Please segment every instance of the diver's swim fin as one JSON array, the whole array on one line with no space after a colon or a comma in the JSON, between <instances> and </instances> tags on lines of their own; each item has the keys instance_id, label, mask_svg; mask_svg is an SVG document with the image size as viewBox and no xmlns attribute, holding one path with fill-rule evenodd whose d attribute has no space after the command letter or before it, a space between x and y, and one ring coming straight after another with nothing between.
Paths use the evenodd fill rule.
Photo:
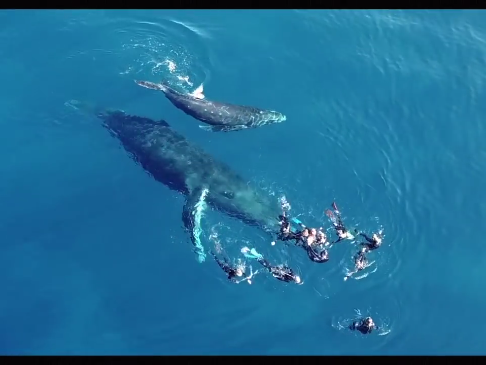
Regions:
<instances>
[{"instance_id":1,"label":"diver's swim fin","mask_svg":"<svg viewBox=\"0 0 486 365\"><path fill-rule=\"evenodd\" d=\"M302 224L302 222L297 218L294 217L290 219L292 220L292 221L297 224Z\"/></svg>"},{"instance_id":2,"label":"diver's swim fin","mask_svg":"<svg viewBox=\"0 0 486 365\"><path fill-rule=\"evenodd\" d=\"M299 225L303 228L307 228L306 227L298 218L292 217L291 220L293 222L298 225ZM296 233L299 231L293 227L291 227L291 231L294 233Z\"/></svg>"},{"instance_id":3,"label":"diver's swim fin","mask_svg":"<svg viewBox=\"0 0 486 365\"><path fill-rule=\"evenodd\" d=\"M250 249L248 247L244 247L241 249L241 253L247 258L252 259L262 259L263 257L263 255L259 254L254 248Z\"/></svg>"}]
</instances>

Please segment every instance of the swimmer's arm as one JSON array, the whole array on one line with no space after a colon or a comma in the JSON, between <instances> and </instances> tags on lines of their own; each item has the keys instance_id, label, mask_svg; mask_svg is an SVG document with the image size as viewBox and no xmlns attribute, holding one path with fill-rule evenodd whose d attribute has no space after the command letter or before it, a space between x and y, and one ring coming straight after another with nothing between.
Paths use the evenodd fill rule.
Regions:
<instances>
[{"instance_id":1,"label":"swimmer's arm","mask_svg":"<svg viewBox=\"0 0 486 365\"><path fill-rule=\"evenodd\" d=\"M369 237L364 233L360 233L360 235L364 237L368 242L373 244L374 243L373 239Z\"/></svg>"},{"instance_id":2,"label":"swimmer's arm","mask_svg":"<svg viewBox=\"0 0 486 365\"><path fill-rule=\"evenodd\" d=\"M309 251L313 254L315 255L313 256L319 256L317 251L314 249L313 245L308 245L310 244L306 245L306 249L309 253Z\"/></svg>"}]
</instances>

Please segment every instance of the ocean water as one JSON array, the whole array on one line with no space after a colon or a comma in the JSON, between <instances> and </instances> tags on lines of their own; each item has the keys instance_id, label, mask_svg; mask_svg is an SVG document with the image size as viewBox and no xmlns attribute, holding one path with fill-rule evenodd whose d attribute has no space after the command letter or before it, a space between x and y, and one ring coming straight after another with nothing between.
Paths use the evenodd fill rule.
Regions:
<instances>
[{"instance_id":1,"label":"ocean water","mask_svg":"<svg viewBox=\"0 0 486 365\"><path fill-rule=\"evenodd\" d=\"M485 11L445 10L308 11L136 10L0 11L0 126L0 287L0 354L172 354L361 355L486 354L481 315L486 303L483 280L486 262L481 235L485 216L486 129L485 125L486 15ZM65 104L72 98L171 123L172 127L276 198L284 194L299 217L309 225L331 226L324 213L335 199L346 222L368 232L384 228L384 246L369 256L374 263L360 280L342 280L358 247L349 241L333 246L328 264L312 264L301 249L271 244L265 233L210 210L203 219L205 247L214 245L209 234L217 233L221 246L233 258L245 244L256 248L275 263L286 262L302 274L304 286L285 284L259 273L252 284L230 284L213 260L198 264L180 220L184 198L154 180L135 164L94 118ZM203 82L206 98L278 110L287 115L285 123L232 133L210 133L197 128L200 123L178 110L160 93L138 87L132 80L167 81L190 92ZM382 329L366 337L341 328L358 313L371 315Z\"/></svg>"}]
</instances>

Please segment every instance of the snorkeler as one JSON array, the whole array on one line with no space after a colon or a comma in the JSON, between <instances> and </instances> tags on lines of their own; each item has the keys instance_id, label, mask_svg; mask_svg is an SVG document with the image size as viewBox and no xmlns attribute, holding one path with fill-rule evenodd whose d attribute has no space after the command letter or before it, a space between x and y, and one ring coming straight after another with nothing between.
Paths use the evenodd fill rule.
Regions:
<instances>
[{"instance_id":1,"label":"snorkeler","mask_svg":"<svg viewBox=\"0 0 486 365\"><path fill-rule=\"evenodd\" d=\"M317 249L315 248L311 245L306 245L308 246L303 246L307 253L309 258L314 262L319 263L323 263L328 261L329 259L329 254L327 250L325 249Z\"/></svg>"},{"instance_id":2,"label":"snorkeler","mask_svg":"<svg viewBox=\"0 0 486 365\"><path fill-rule=\"evenodd\" d=\"M381 246L382 241L381 232L377 232L379 233L374 233L370 239L365 233L361 233L359 234L365 238L367 242L363 242L359 244L365 247L367 251L369 251L377 249Z\"/></svg>"},{"instance_id":3,"label":"snorkeler","mask_svg":"<svg viewBox=\"0 0 486 365\"><path fill-rule=\"evenodd\" d=\"M234 283L239 283L243 281L247 280L250 285L251 283L251 277L258 272L253 273L253 271L248 277L245 273L244 268L237 266L233 266L229 263L227 258L223 256L222 260L215 255L211 250L210 253L214 258L216 262L224 272L228 274L228 280ZM237 277L243 278L240 280L236 280Z\"/></svg>"},{"instance_id":4,"label":"snorkeler","mask_svg":"<svg viewBox=\"0 0 486 365\"><path fill-rule=\"evenodd\" d=\"M345 227L342 221L340 211L339 211L335 202L333 202L332 207L334 211L334 213L330 210L326 210L326 214L331 220L338 236L338 240L337 240L331 243L337 243L343 240L348 239L353 239L354 237Z\"/></svg>"},{"instance_id":5,"label":"snorkeler","mask_svg":"<svg viewBox=\"0 0 486 365\"><path fill-rule=\"evenodd\" d=\"M317 235L316 242L314 242L318 245L328 245L327 239L327 235L322 231L322 229L321 227L317 233Z\"/></svg>"},{"instance_id":6,"label":"snorkeler","mask_svg":"<svg viewBox=\"0 0 486 365\"><path fill-rule=\"evenodd\" d=\"M319 230L315 229L316 228L308 229L304 230L302 237L301 242L297 242L297 245L300 246L304 245L305 246L320 246L321 248L329 245L326 234L322 231L322 227L320 227Z\"/></svg>"},{"instance_id":7,"label":"snorkeler","mask_svg":"<svg viewBox=\"0 0 486 365\"><path fill-rule=\"evenodd\" d=\"M279 218L280 219L279 223L281 227L278 236L277 236L279 240L286 241L294 239L297 239L297 233L292 232L290 222L288 218L285 214L280 215Z\"/></svg>"},{"instance_id":8,"label":"snorkeler","mask_svg":"<svg viewBox=\"0 0 486 365\"><path fill-rule=\"evenodd\" d=\"M274 277L278 280L286 282L294 282L297 284L302 284L301 278L293 272L291 268L286 265L271 266L271 265L267 260L262 258L257 261L272 274L273 278Z\"/></svg>"},{"instance_id":9,"label":"snorkeler","mask_svg":"<svg viewBox=\"0 0 486 365\"><path fill-rule=\"evenodd\" d=\"M316 242L317 234L317 230L314 228L305 228L303 231L302 240L305 246L309 246L314 244Z\"/></svg>"},{"instance_id":10,"label":"snorkeler","mask_svg":"<svg viewBox=\"0 0 486 365\"><path fill-rule=\"evenodd\" d=\"M302 281L300 277L294 273L292 269L286 265L273 266L260 254L254 249L250 249L247 247L242 247L241 252L248 258L255 259L265 268L272 274L272 276L281 281L288 282L294 282L297 284L302 284Z\"/></svg>"},{"instance_id":11,"label":"snorkeler","mask_svg":"<svg viewBox=\"0 0 486 365\"><path fill-rule=\"evenodd\" d=\"M279 240L286 241L294 238L294 233L292 232L290 222L287 216L287 212L291 209L291 207L287 200L285 196L280 197L280 202L282 210L282 214L278 216L280 227L277 237Z\"/></svg>"},{"instance_id":12,"label":"snorkeler","mask_svg":"<svg viewBox=\"0 0 486 365\"><path fill-rule=\"evenodd\" d=\"M355 259L355 270L348 273L344 278L345 281L350 277L356 273L363 270L367 267L368 263L368 261L365 255L368 249L364 248L361 251L356 254Z\"/></svg>"},{"instance_id":13,"label":"snorkeler","mask_svg":"<svg viewBox=\"0 0 486 365\"><path fill-rule=\"evenodd\" d=\"M292 229L291 224L287 213L292 208L286 199L284 195L280 200L282 210L282 214L278 216L280 228L277 238L282 241L286 241L293 240L299 241L301 237L302 231L297 231ZM299 225L305 230L305 225L297 218L290 219L295 223ZM271 242L273 246L276 242Z\"/></svg>"},{"instance_id":14,"label":"snorkeler","mask_svg":"<svg viewBox=\"0 0 486 365\"><path fill-rule=\"evenodd\" d=\"M359 320L354 321L349 327L350 330L357 330L363 334L370 334L374 329L378 329L378 328L373 321L374 320L370 317L366 317Z\"/></svg>"}]
</instances>

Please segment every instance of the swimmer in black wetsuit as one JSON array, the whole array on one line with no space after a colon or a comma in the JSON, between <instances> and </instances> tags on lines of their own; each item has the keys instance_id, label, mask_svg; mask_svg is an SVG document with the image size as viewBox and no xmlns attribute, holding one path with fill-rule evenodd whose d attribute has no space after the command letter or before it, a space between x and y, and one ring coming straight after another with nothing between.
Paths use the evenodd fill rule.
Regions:
<instances>
[{"instance_id":1,"label":"swimmer in black wetsuit","mask_svg":"<svg viewBox=\"0 0 486 365\"><path fill-rule=\"evenodd\" d=\"M364 248L361 251L356 254L355 259L355 270L351 272L347 273L343 280L346 280L353 275L366 268L368 264L368 261L365 255L368 249Z\"/></svg>"},{"instance_id":2,"label":"swimmer in black wetsuit","mask_svg":"<svg viewBox=\"0 0 486 365\"><path fill-rule=\"evenodd\" d=\"M257 261L264 267L277 279L281 281L288 282L294 282L297 284L302 284L302 281L300 277L294 273L292 269L286 265L272 266L267 260L263 258L259 258Z\"/></svg>"},{"instance_id":3,"label":"swimmer in black wetsuit","mask_svg":"<svg viewBox=\"0 0 486 365\"><path fill-rule=\"evenodd\" d=\"M298 240L298 233L291 232L291 228L290 223L288 219L285 214L280 215L279 217L281 228L280 226L280 231L277 238L283 241L286 241L294 239Z\"/></svg>"},{"instance_id":4,"label":"swimmer in black wetsuit","mask_svg":"<svg viewBox=\"0 0 486 365\"><path fill-rule=\"evenodd\" d=\"M337 243L341 241L346 239L350 239L354 238L352 234L347 230L342 221L340 211L339 211L335 202L333 202L332 205L334 212L334 214L329 210L326 211L326 215L330 218L333 223L335 229L338 236L338 239L331 243Z\"/></svg>"},{"instance_id":5,"label":"swimmer in black wetsuit","mask_svg":"<svg viewBox=\"0 0 486 365\"><path fill-rule=\"evenodd\" d=\"M374 329L378 329L378 328L373 321L371 317L367 317L360 320L355 321L350 325L349 329L352 330L357 330L363 334L370 334Z\"/></svg>"},{"instance_id":6,"label":"swimmer in black wetsuit","mask_svg":"<svg viewBox=\"0 0 486 365\"><path fill-rule=\"evenodd\" d=\"M304 229L301 240L297 240L296 246L301 247L305 249L310 260L317 263L323 263L329 261L329 255L328 251L324 248L327 244L326 239L326 235L321 230L317 231L316 229L307 230L309 229Z\"/></svg>"},{"instance_id":7,"label":"swimmer in black wetsuit","mask_svg":"<svg viewBox=\"0 0 486 365\"><path fill-rule=\"evenodd\" d=\"M296 244L297 246L301 246L305 244L306 244L310 234L310 230L308 228L304 227L303 227L302 231L300 231L295 234Z\"/></svg>"},{"instance_id":8,"label":"swimmer in black wetsuit","mask_svg":"<svg viewBox=\"0 0 486 365\"><path fill-rule=\"evenodd\" d=\"M329 259L329 255L327 250L325 249L319 250L313 247L313 245L307 245L302 247L306 248L305 249L307 253L309 258L314 262L319 263L323 263L328 261Z\"/></svg>"},{"instance_id":9,"label":"swimmer in black wetsuit","mask_svg":"<svg viewBox=\"0 0 486 365\"><path fill-rule=\"evenodd\" d=\"M328 245L327 240L327 236L322 230L322 228L321 227L317 233L317 238L315 243L318 245L325 246L327 246Z\"/></svg>"},{"instance_id":10,"label":"swimmer in black wetsuit","mask_svg":"<svg viewBox=\"0 0 486 365\"><path fill-rule=\"evenodd\" d=\"M375 232L370 239L365 233L361 233L359 234L365 238L367 242L363 242L359 244L366 247L365 248L367 252L373 250L377 249L381 246L382 240L381 236Z\"/></svg>"},{"instance_id":11,"label":"swimmer in black wetsuit","mask_svg":"<svg viewBox=\"0 0 486 365\"><path fill-rule=\"evenodd\" d=\"M286 212L290 211L291 207L284 195L280 200L282 210L282 214L278 216L280 226L280 230L277 236L278 240L286 241L296 239L296 233L292 232L290 222Z\"/></svg>"},{"instance_id":12,"label":"swimmer in black wetsuit","mask_svg":"<svg viewBox=\"0 0 486 365\"><path fill-rule=\"evenodd\" d=\"M287 212L290 211L291 207L284 195L280 200L282 210L282 214L278 216L280 226L280 230L277 236L278 240L285 241L294 240L299 241L302 236L302 231L292 231L290 221ZM302 229L307 228L302 223L295 219L294 222L298 222ZM273 246L276 242L271 242Z\"/></svg>"},{"instance_id":13,"label":"swimmer in black wetsuit","mask_svg":"<svg viewBox=\"0 0 486 365\"><path fill-rule=\"evenodd\" d=\"M225 257L224 256L222 260L215 255L211 250L210 253L214 258L216 262L224 272L228 274L228 280L229 280L234 283L238 283L244 280L246 280L246 276L245 273L242 268L236 267L234 267L229 263L227 258ZM239 277L244 279L238 281L236 278Z\"/></svg>"}]
</instances>

